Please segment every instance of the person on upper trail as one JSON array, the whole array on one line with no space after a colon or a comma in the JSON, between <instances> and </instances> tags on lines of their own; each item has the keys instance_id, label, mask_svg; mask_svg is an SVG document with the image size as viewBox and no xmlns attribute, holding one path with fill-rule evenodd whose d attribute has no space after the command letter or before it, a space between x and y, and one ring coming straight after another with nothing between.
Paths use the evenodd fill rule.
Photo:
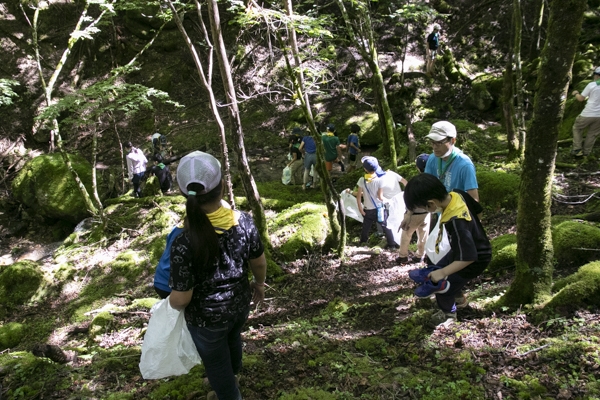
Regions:
<instances>
[{"instance_id":1,"label":"person on upper trail","mask_svg":"<svg viewBox=\"0 0 600 400\"><path fill-rule=\"evenodd\" d=\"M580 94L576 89L572 93L578 101L582 102L588 99L584 109L576 119L572 128L573 134L573 148L571 153L576 157L580 157L587 156L591 153L596 140L600 132L600 66L593 71L592 83L591 81ZM583 130L588 129L585 141L583 143Z\"/></svg>"},{"instance_id":2,"label":"person on upper trail","mask_svg":"<svg viewBox=\"0 0 600 400\"><path fill-rule=\"evenodd\" d=\"M290 185L297 185L302 183L303 176L302 171L303 164L302 157L302 153L299 148L302 142L301 129L300 132L292 130L293 134L289 141L289 161L286 166L291 169L291 178Z\"/></svg>"},{"instance_id":3,"label":"person on upper trail","mask_svg":"<svg viewBox=\"0 0 600 400\"><path fill-rule=\"evenodd\" d=\"M440 24L434 23L432 32L427 36L427 44L426 67L426 73L430 76L433 72L433 67L439 46L439 38Z\"/></svg>"},{"instance_id":4,"label":"person on upper trail","mask_svg":"<svg viewBox=\"0 0 600 400\"><path fill-rule=\"evenodd\" d=\"M241 371L243 350L241 333L249 315L251 302L257 303L264 300L267 264L259 232L250 214L231 209L223 199L224 182L219 161L208 153L195 151L182 158L177 169L177 182L186 202L186 215L183 232L176 236L170 249L170 272L169 287L171 291L169 298L170 306L178 310L183 310L188 329L202 360L209 383L213 390L207 395L207 399L238 400L242 398L235 376ZM253 281L248 280L252 271Z\"/></svg>"},{"instance_id":5,"label":"person on upper trail","mask_svg":"<svg viewBox=\"0 0 600 400\"><path fill-rule=\"evenodd\" d=\"M359 139L358 134L360 132L360 128L358 124L353 124L349 127L351 132L347 139L347 147L349 163L348 172L353 171L356 167L357 155L360 151Z\"/></svg>"},{"instance_id":6,"label":"person on upper trail","mask_svg":"<svg viewBox=\"0 0 600 400\"><path fill-rule=\"evenodd\" d=\"M172 181L172 176L168 166L165 165L163 157L160 153L156 153L153 158L154 162L154 166L149 170L149 175L155 175L158 179L161 190L163 194L167 192L171 189Z\"/></svg>"},{"instance_id":7,"label":"person on upper trail","mask_svg":"<svg viewBox=\"0 0 600 400\"><path fill-rule=\"evenodd\" d=\"M417 297L426 298L434 294L440 311L432 316L431 322L433 326L450 324L456 321L457 301L462 295L462 289L468 282L481 274L490 263L492 255L492 248L488 237L477 215L482 211L482 206L466 192L456 189L449 193L442 183L432 175L424 173L416 176L409 181L404 192L404 198L407 209L414 211L420 207L431 213L440 212L441 225L447 233L450 244L450 251L440 260L435 265L431 264L426 267L409 271L408 277L420 285L414 292ZM437 237L436 246L441 242L442 234Z\"/></svg>"},{"instance_id":8,"label":"person on upper trail","mask_svg":"<svg viewBox=\"0 0 600 400\"><path fill-rule=\"evenodd\" d=\"M387 222L389 215L389 211L385 205L386 200L383 196L383 192L384 180L381 178L388 173L383 171L379 165L377 158L370 156L365 156L361 160L365 173L364 177L360 178L357 183L358 190L356 196L357 204L359 211L363 217L363 224L360 239L361 244L366 244L368 240L370 230L373 223L380 222L387 244L386 248L392 250L396 250L399 246L394 240L393 234L387 226Z\"/></svg>"},{"instance_id":9,"label":"person on upper trail","mask_svg":"<svg viewBox=\"0 0 600 400\"><path fill-rule=\"evenodd\" d=\"M343 173L344 169L344 166L342 162L342 156L341 151L340 142L339 138L335 134L335 124L328 124L326 128L326 132L322 136L322 140L325 152L324 157L325 155L326 167L327 171L332 171L333 163L339 163Z\"/></svg>"},{"instance_id":10,"label":"person on upper trail","mask_svg":"<svg viewBox=\"0 0 600 400\"><path fill-rule=\"evenodd\" d=\"M300 128L294 128L292 132L294 134L303 135L299 148L299 150L303 153L304 159L303 191L310 187L315 187L319 180L318 175L315 169L317 157L316 153L317 149L314 139L311 135ZM313 171L313 177L310 176L311 168Z\"/></svg>"},{"instance_id":11,"label":"person on upper trail","mask_svg":"<svg viewBox=\"0 0 600 400\"><path fill-rule=\"evenodd\" d=\"M164 157L163 158L167 156L167 137L157 132L152 135L151 139L153 150L153 154L162 154L160 155Z\"/></svg>"},{"instance_id":12,"label":"person on upper trail","mask_svg":"<svg viewBox=\"0 0 600 400\"><path fill-rule=\"evenodd\" d=\"M146 157L140 149L133 146L131 142L127 142L124 147L129 152L126 156L128 175L129 180L133 183L133 191L132 196L140 198L141 194L140 185L146 171L146 166L148 161Z\"/></svg>"}]
</instances>

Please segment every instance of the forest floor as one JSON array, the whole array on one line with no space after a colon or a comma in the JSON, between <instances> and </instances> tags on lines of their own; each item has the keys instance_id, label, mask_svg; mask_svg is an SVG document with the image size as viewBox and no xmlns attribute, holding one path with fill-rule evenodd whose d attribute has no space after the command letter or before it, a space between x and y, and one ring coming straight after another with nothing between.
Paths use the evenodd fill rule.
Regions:
<instances>
[{"instance_id":1,"label":"forest floor","mask_svg":"<svg viewBox=\"0 0 600 400\"><path fill-rule=\"evenodd\" d=\"M591 399L600 397L600 315L595 311L582 310L571 315L555 315L541 320L535 317L531 308L512 310L494 306L513 278L513 270L508 270L499 276L484 275L470 282L466 291L470 305L458 311L458 322L449 326L430 327L428 321L437 308L431 299L418 299L413 295L414 285L406 273L420 264L399 264L394 261L398 254L379 249L352 246L360 225L350 223L350 242L344 260L329 254L312 253L295 261L282 264L285 274L268 283L265 302L255 307L243 332L245 366L240 378L241 391L245 399L561 399ZM25 345L0 353L0 378L2 399L204 399L210 388L203 382L204 370L200 365L184 376L148 381L142 379L138 366L143 335L149 319L149 306L136 305L136 298L155 297L147 276L140 286L105 296L105 301L128 310L114 312L112 321L96 336L90 336L89 322L74 322L64 311L85 298L75 287L63 287L61 297L21 309L9 319L32 323L32 331L52 332L46 336L28 332ZM490 237L515 231L516 214L508 211L485 219ZM47 344L55 345L66 351L69 362L65 364L34 356L28 351ZM556 203L561 212L581 213L583 205ZM569 179L570 186L557 181L565 196L577 193L577 183ZM130 247L130 238L101 251L116 252ZM82 261L87 269L86 275L94 275L94 263ZM587 175L579 181L588 185L597 183ZM90 251L89 258L100 257ZM110 279L100 281L110 286Z\"/></svg>"}]
</instances>

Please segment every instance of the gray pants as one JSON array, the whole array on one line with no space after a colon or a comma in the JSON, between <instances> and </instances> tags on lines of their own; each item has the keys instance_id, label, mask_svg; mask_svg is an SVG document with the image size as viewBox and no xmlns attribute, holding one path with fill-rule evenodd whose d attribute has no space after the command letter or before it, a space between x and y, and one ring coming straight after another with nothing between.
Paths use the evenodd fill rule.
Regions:
<instances>
[{"instance_id":1,"label":"gray pants","mask_svg":"<svg viewBox=\"0 0 600 400\"><path fill-rule=\"evenodd\" d=\"M306 188L307 183L311 180L310 171L312 166L314 168L312 180L312 186L315 187L319 180L318 175L316 169L316 160L317 158L316 153L305 153L304 158L304 170L303 183Z\"/></svg>"},{"instance_id":2,"label":"gray pants","mask_svg":"<svg viewBox=\"0 0 600 400\"><path fill-rule=\"evenodd\" d=\"M582 149L585 156L589 155L592 151L595 142L600 132L600 117L584 117L580 115L576 119L572 128L573 134L573 149L576 150ZM583 133L586 128L589 128L584 143L583 140ZM583 147L581 146L583 141Z\"/></svg>"}]
</instances>

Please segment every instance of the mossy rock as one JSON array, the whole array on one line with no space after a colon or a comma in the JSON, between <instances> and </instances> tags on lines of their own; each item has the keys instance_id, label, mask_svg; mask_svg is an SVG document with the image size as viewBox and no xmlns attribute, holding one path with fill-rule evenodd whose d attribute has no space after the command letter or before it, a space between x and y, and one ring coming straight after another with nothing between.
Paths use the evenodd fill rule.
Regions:
<instances>
[{"instance_id":1,"label":"mossy rock","mask_svg":"<svg viewBox=\"0 0 600 400\"><path fill-rule=\"evenodd\" d=\"M516 234L507 234L495 238L491 240L492 250L492 259L487 269L488 273L497 274L511 267L514 267L516 263L517 239Z\"/></svg>"},{"instance_id":2,"label":"mossy rock","mask_svg":"<svg viewBox=\"0 0 600 400\"><path fill-rule=\"evenodd\" d=\"M95 316L92 321L90 325L89 331L91 338L99 334L104 332L111 326L115 319L113 315L108 311L102 311Z\"/></svg>"},{"instance_id":3,"label":"mossy rock","mask_svg":"<svg viewBox=\"0 0 600 400\"><path fill-rule=\"evenodd\" d=\"M19 344L24 333L25 328L22 324L14 322L10 322L0 326L0 352L6 349L15 347Z\"/></svg>"},{"instance_id":4,"label":"mossy rock","mask_svg":"<svg viewBox=\"0 0 600 400\"><path fill-rule=\"evenodd\" d=\"M600 307L600 261L595 261L581 267L577 272L562 279L556 282L552 290L556 294L548 304L546 304L545 309L553 309L557 308L571 311L580 308L584 308L589 306Z\"/></svg>"},{"instance_id":5,"label":"mossy rock","mask_svg":"<svg viewBox=\"0 0 600 400\"><path fill-rule=\"evenodd\" d=\"M588 262L598 259L598 255L600 251L591 251L583 249L600 249L600 230L597 226L581 221L565 221L552 228L552 236L554 251L554 256L558 263L557 269L563 266L583 265Z\"/></svg>"},{"instance_id":6,"label":"mossy rock","mask_svg":"<svg viewBox=\"0 0 600 400\"><path fill-rule=\"evenodd\" d=\"M20 305L25 303L35 294L43 280L43 275L39 268L38 264L32 261L20 261L2 269L0 273L0 305L10 307Z\"/></svg>"},{"instance_id":7,"label":"mossy rock","mask_svg":"<svg viewBox=\"0 0 600 400\"><path fill-rule=\"evenodd\" d=\"M144 186L141 193L142 197L155 196L162 196L162 192L160 187L160 183L157 177L155 176L151 176L147 178Z\"/></svg>"},{"instance_id":8,"label":"mossy rock","mask_svg":"<svg viewBox=\"0 0 600 400\"><path fill-rule=\"evenodd\" d=\"M494 171L486 170L478 170L476 174L479 187L480 202L484 208L495 212L504 209L516 209L518 204L518 197L520 182L520 178L518 175L501 170Z\"/></svg>"},{"instance_id":9,"label":"mossy rock","mask_svg":"<svg viewBox=\"0 0 600 400\"><path fill-rule=\"evenodd\" d=\"M361 129L359 135L360 146L375 146L382 143L381 129L380 127L378 114L375 112L365 112L358 116L350 118L346 122L348 126L354 123L358 124Z\"/></svg>"},{"instance_id":10,"label":"mossy rock","mask_svg":"<svg viewBox=\"0 0 600 400\"><path fill-rule=\"evenodd\" d=\"M18 201L40 216L51 219L64 220L77 223L89 215L82 196L73 177L67 168L60 154L56 153L36 157L26 163L12 183L13 195ZM89 193L92 193L92 167L84 158L77 155L68 155L73 167Z\"/></svg>"},{"instance_id":11,"label":"mossy rock","mask_svg":"<svg viewBox=\"0 0 600 400\"><path fill-rule=\"evenodd\" d=\"M492 106L494 99L490 93L488 89L486 84L480 82L472 85L471 90L468 95L467 100L467 105L470 107L479 111L485 111L489 110Z\"/></svg>"},{"instance_id":12,"label":"mossy rock","mask_svg":"<svg viewBox=\"0 0 600 400\"><path fill-rule=\"evenodd\" d=\"M272 236L277 239L271 241L275 243L279 241L283 242L278 250L283 259L291 261L323 244L329 231L329 222L327 218L327 210L325 206L308 202L296 205L280 213L273 221L273 232Z\"/></svg>"},{"instance_id":13,"label":"mossy rock","mask_svg":"<svg viewBox=\"0 0 600 400\"><path fill-rule=\"evenodd\" d=\"M355 346L356 349L361 352L366 352L371 355L376 354L386 354L388 345L386 341L382 338L378 337L365 337L367 338L362 338L356 341Z\"/></svg>"}]
</instances>

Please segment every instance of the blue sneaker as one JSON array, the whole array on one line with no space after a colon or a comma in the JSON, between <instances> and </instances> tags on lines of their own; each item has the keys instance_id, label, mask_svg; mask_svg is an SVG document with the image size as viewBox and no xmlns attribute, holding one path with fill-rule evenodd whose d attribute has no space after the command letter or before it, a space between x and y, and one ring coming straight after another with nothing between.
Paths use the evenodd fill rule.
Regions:
<instances>
[{"instance_id":1,"label":"blue sneaker","mask_svg":"<svg viewBox=\"0 0 600 400\"><path fill-rule=\"evenodd\" d=\"M445 293L449 290L450 286L450 282L444 279L439 281L435 285L429 278L423 284L415 289L415 295L420 298L427 298L433 294L441 294Z\"/></svg>"},{"instance_id":2,"label":"blue sneaker","mask_svg":"<svg viewBox=\"0 0 600 400\"><path fill-rule=\"evenodd\" d=\"M436 270L442 268L434 265L427 266L429 267L415 269L408 272L409 278L416 282L416 283L421 284L425 283L425 281L429 280L428 275L432 272Z\"/></svg>"}]
</instances>

